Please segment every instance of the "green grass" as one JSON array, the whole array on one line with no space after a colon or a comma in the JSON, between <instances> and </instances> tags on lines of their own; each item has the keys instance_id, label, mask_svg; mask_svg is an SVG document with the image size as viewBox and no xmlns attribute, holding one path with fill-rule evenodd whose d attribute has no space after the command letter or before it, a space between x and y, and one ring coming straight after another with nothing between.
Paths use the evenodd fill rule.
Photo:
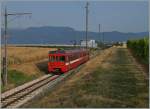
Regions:
<instances>
[{"instance_id":1,"label":"green grass","mask_svg":"<svg viewBox=\"0 0 150 109\"><path fill-rule=\"evenodd\" d=\"M127 64L131 64L131 59L130 61L127 57L127 55L124 50L120 49L119 51L118 49L118 54L116 55L116 59L110 62L113 66L110 70L109 68L107 69L99 68L97 69L90 75L92 79L89 80L91 81L87 81L85 78L84 81L85 84L79 85L81 84L78 84L83 91L84 92L85 90L86 95L97 96L104 98L104 100L98 100L94 102L91 102L95 100L94 98L89 100L90 99L84 99L84 104L80 103L81 108L82 107L86 106L87 107L148 107L148 81L144 80L142 77L142 72L138 72L141 77L137 78L135 76L135 72L132 71L127 67L121 65ZM105 98L112 100L112 101L108 102L110 101L105 100ZM138 85L138 84L142 84L143 85ZM89 103L90 101L90 105Z\"/></svg>"},{"instance_id":2,"label":"green grass","mask_svg":"<svg viewBox=\"0 0 150 109\"><path fill-rule=\"evenodd\" d=\"M64 90L57 93L56 92L57 96L53 94L49 94L45 97L41 98L41 100L39 101L35 100L30 103L27 107L48 107L56 108L61 107L61 108L66 107L78 107L99 108L122 108L126 107L126 108L130 107L131 108L133 107L144 108L148 107L148 81L143 77L142 72L140 72L136 70L136 66L130 66L131 63L132 65L132 61L128 56L126 49L121 48L117 50L116 54L111 57L111 59L106 59L106 62L110 63L111 66L108 66L108 68L104 68L100 66L91 73L85 76L76 83L75 84L65 88Z\"/></svg>"},{"instance_id":3,"label":"green grass","mask_svg":"<svg viewBox=\"0 0 150 109\"><path fill-rule=\"evenodd\" d=\"M29 75L31 76L26 75L22 72L15 70L9 70L8 73L8 85L4 87L2 84L1 90L2 88L2 92L11 88L16 87L27 82L32 80L36 78L38 76L34 75Z\"/></svg>"}]
</instances>

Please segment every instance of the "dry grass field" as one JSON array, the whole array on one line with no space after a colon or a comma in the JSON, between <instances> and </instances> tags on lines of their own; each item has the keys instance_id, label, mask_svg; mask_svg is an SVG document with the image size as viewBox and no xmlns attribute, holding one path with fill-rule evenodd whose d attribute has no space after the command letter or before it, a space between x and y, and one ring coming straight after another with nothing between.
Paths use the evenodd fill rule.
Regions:
<instances>
[{"instance_id":1,"label":"dry grass field","mask_svg":"<svg viewBox=\"0 0 150 109\"><path fill-rule=\"evenodd\" d=\"M48 48L32 47L9 47L7 48L8 52L8 64L11 65L16 64L20 64L28 62L38 61L48 57L48 51L57 50L54 48Z\"/></svg>"},{"instance_id":2,"label":"dry grass field","mask_svg":"<svg viewBox=\"0 0 150 109\"><path fill-rule=\"evenodd\" d=\"M53 50L57 50L54 48L50 48L34 47L14 47L10 46L7 48L8 56L8 65L9 69L14 70L20 71L24 73L26 73L30 75L30 74L34 74L40 72L40 68L37 68L44 65L41 64L39 64L45 62L44 64L46 65L46 61L48 61L48 52ZM2 48L2 52L3 54L3 50Z\"/></svg>"}]
</instances>

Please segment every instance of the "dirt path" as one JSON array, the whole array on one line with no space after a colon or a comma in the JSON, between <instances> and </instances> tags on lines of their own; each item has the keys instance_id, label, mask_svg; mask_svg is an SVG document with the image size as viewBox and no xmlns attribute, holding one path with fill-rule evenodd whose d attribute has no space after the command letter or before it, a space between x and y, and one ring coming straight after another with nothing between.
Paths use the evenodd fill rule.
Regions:
<instances>
[{"instance_id":1,"label":"dirt path","mask_svg":"<svg viewBox=\"0 0 150 109\"><path fill-rule=\"evenodd\" d=\"M54 88L53 92L46 95L42 98L40 98L40 101L38 100L31 101L28 105L27 103L25 107L31 107L29 108L38 107L38 108L61 107L103 107L101 108L107 107L111 108L112 107L148 107L148 81L143 74L133 62L132 58L129 53L127 49L123 48L119 48L113 47L111 48L106 50L99 55L87 62L83 68L77 73L70 77L69 80L65 81L61 84L55 89Z\"/></svg>"}]
</instances>

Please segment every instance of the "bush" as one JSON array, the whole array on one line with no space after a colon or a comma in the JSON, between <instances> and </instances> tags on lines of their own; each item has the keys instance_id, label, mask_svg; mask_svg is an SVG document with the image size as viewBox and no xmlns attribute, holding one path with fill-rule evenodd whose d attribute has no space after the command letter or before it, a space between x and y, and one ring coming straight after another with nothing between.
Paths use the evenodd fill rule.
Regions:
<instances>
[{"instance_id":1,"label":"bush","mask_svg":"<svg viewBox=\"0 0 150 109\"><path fill-rule=\"evenodd\" d=\"M137 40L128 40L127 43L127 47L133 50L134 54L142 59L148 64L149 62L149 39L150 38L146 37L145 38Z\"/></svg>"},{"instance_id":2,"label":"bush","mask_svg":"<svg viewBox=\"0 0 150 109\"><path fill-rule=\"evenodd\" d=\"M30 81L35 80L33 79L37 78L37 75L27 75L22 72L15 70L8 70L8 85L7 86L3 86L3 83L1 86L2 91L1 89L2 93L3 92L7 90L11 89L18 86Z\"/></svg>"}]
</instances>

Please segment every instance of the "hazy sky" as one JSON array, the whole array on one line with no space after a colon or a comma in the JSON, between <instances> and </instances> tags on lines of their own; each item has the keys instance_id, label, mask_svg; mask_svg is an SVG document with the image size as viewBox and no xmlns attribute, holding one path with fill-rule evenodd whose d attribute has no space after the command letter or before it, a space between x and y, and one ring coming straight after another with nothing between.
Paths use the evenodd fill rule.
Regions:
<instances>
[{"instance_id":1,"label":"hazy sky","mask_svg":"<svg viewBox=\"0 0 150 109\"><path fill-rule=\"evenodd\" d=\"M17 2L12 1L14 2L8 2L3 4L2 6L2 10L3 12L3 8L6 4L9 13L20 12L31 12L32 16L31 17L27 16L17 17L17 20L13 17L9 17L9 20L14 19L10 22L8 23L10 28L22 28L38 26L68 26L73 28L77 30L85 30L85 7L86 1L61 1L63 2L57 1L27 1L22 2L16 1ZM131 32L137 32L148 31L148 1L117 1L92 1L88 0L90 1L89 10L89 30L92 31L98 32L98 24L101 24L101 31L110 31Z\"/></svg>"}]
</instances>

